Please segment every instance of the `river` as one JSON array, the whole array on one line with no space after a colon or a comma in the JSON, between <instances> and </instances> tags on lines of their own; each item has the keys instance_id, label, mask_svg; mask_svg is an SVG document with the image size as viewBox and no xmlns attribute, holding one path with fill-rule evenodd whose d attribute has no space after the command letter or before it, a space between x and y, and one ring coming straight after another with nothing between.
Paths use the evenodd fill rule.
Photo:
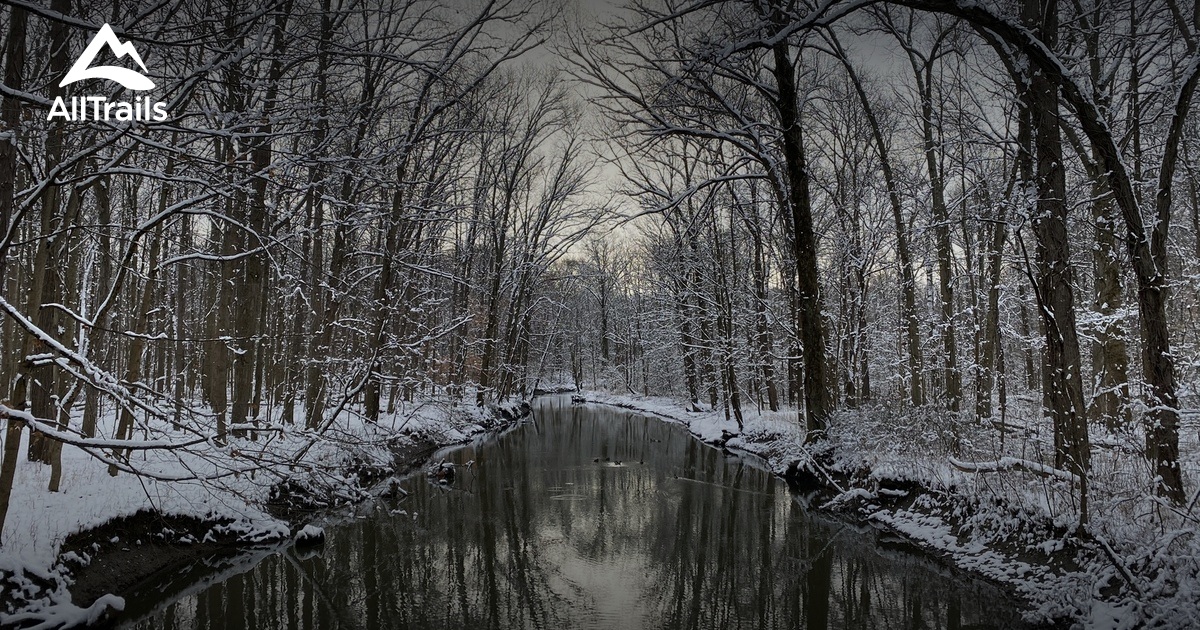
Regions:
<instances>
[{"instance_id":1,"label":"river","mask_svg":"<svg viewBox=\"0 0 1200 630\"><path fill-rule=\"evenodd\" d=\"M998 589L894 546L878 544L874 533L813 510L785 482L746 460L701 443L677 425L610 408L571 405L564 396L538 400L531 418L513 430L435 456L457 465L453 483L436 483L421 473L400 481L408 496L380 501L326 526L327 542L319 549L274 548L200 561L166 582L148 585L127 596L125 627L153 629L512 628L702 629L769 628L1020 628L1018 605Z\"/></svg>"}]
</instances>

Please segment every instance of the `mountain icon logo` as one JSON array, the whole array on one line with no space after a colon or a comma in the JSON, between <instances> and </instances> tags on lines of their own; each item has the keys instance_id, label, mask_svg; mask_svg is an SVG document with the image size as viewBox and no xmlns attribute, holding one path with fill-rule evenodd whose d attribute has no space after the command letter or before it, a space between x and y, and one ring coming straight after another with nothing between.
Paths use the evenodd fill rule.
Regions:
<instances>
[{"instance_id":1,"label":"mountain icon logo","mask_svg":"<svg viewBox=\"0 0 1200 630\"><path fill-rule=\"evenodd\" d=\"M143 71L148 71L141 58L131 42L122 42L106 22L91 41L60 83L60 87L83 80L96 78L114 81L129 89L140 91L149 90L155 87L154 82L142 74L130 69L116 66L90 66L103 46L106 46L119 58L129 55Z\"/></svg>"}]
</instances>

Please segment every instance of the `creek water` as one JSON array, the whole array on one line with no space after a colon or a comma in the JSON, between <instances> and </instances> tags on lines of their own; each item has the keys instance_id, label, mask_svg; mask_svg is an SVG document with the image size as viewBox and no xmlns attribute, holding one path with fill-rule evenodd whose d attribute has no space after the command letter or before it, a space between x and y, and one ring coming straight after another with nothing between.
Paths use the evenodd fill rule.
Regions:
<instances>
[{"instance_id":1,"label":"creek water","mask_svg":"<svg viewBox=\"0 0 1200 630\"><path fill-rule=\"evenodd\" d=\"M399 482L409 494L401 500L384 499L326 528L327 542L317 550L264 549L229 557L207 558L171 577L128 594L123 625L145 629L512 628L722 628L1021 628L1018 605L990 584L966 578L926 558L878 542L876 534L808 509L806 500L778 478L747 461L698 442L681 427L639 415L595 406L572 406L564 396L538 400L531 418L507 433L437 455L458 466L452 484L435 483L421 473Z\"/></svg>"}]
</instances>

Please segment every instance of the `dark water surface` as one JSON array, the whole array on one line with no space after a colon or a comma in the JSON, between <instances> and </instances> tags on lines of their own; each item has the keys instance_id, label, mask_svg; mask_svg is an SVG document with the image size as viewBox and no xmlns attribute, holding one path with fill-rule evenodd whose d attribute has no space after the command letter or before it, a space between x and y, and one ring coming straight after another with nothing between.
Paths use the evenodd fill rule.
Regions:
<instances>
[{"instance_id":1,"label":"dark water surface","mask_svg":"<svg viewBox=\"0 0 1200 630\"><path fill-rule=\"evenodd\" d=\"M328 540L318 553L276 549L202 563L166 583L146 588L128 598L126 611L136 628L300 628L471 628L691 628L1019 628L1016 606L990 585L965 579L918 556L878 547L872 535L808 510L782 480L693 439L680 427L607 408L573 407L556 397L536 404L533 419L503 436L445 454L460 467L452 486L436 486L420 475L401 482L410 494L400 502L382 500L358 518L327 527Z\"/></svg>"}]
</instances>

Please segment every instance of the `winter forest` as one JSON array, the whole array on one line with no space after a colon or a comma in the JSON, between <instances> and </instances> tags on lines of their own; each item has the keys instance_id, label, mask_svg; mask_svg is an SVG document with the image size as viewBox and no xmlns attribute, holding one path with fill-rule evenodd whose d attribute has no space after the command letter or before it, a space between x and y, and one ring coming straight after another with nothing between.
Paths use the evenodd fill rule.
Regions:
<instances>
[{"instance_id":1,"label":"winter forest","mask_svg":"<svg viewBox=\"0 0 1200 630\"><path fill-rule=\"evenodd\" d=\"M999 587L1033 626L1188 627L1200 612L1200 230L1200 0L266 0L254 4L228 0L0 1L0 538L0 626L43 627L111 621L134 597L108 590L85 602L86 577L108 558L87 532L129 518L124 540L151 538L165 526L237 546L289 540L314 515L380 501L404 471L423 470L431 450L401 467L398 454L471 441L538 419L546 395L572 398L576 414L616 405L684 426L699 440L751 458L816 498L805 510L889 530L951 567ZM856 580L853 558L825 562L808 528L802 567L763 569L763 584L803 576L804 627L876 627L848 611L915 619L926 604L898 595L899 612L829 594L829 581ZM140 92L103 78L63 81L104 23L117 37L92 63L142 70L154 87ZM56 99L165 102L165 120L53 115ZM457 488L495 461L476 454L478 473L445 460L428 471L430 485ZM540 607L501 595L523 613L495 627L536 626ZM748 513L728 535L758 541L762 524Z\"/></svg>"}]
</instances>

